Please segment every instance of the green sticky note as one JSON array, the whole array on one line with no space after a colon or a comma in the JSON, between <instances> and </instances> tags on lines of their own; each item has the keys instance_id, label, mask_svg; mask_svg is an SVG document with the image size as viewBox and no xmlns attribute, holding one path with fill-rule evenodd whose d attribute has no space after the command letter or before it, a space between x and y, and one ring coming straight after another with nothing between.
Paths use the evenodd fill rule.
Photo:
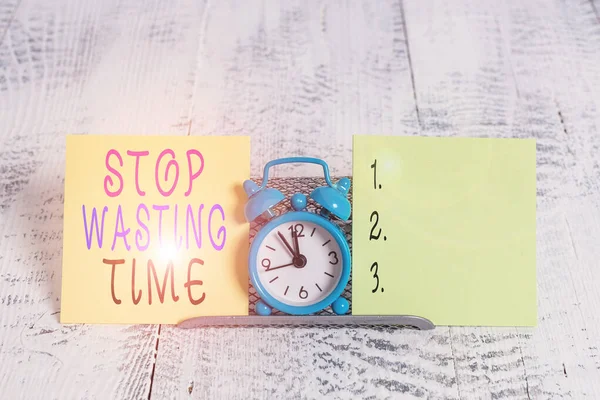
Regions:
<instances>
[{"instance_id":1,"label":"green sticky note","mask_svg":"<svg viewBox=\"0 0 600 400\"><path fill-rule=\"evenodd\" d=\"M508 326L535 326L537 318L536 287L536 145L534 139L515 139L376 136L355 136L353 144L353 236L352 306L354 315L415 315L427 318L437 325Z\"/></svg>"}]
</instances>

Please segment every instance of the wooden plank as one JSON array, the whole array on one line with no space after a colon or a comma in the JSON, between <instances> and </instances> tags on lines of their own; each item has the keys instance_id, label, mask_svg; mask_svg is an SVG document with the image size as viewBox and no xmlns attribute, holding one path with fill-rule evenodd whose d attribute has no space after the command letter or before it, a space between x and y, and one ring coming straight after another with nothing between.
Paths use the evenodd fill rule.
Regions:
<instances>
[{"instance_id":1,"label":"wooden plank","mask_svg":"<svg viewBox=\"0 0 600 400\"><path fill-rule=\"evenodd\" d=\"M283 156L304 155L325 158L334 175L351 175L352 134L413 134L418 128L403 28L403 17L399 4L388 2L352 2L348 4L332 4L324 1L292 4L273 1L259 2L245 2L243 7L227 3L211 4L210 19L203 26L201 45L198 50L198 62L192 112L192 134L247 134L252 136L252 174L262 174L262 166L269 160ZM281 166L274 170L274 176L313 175L319 170L294 166Z\"/></svg>"},{"instance_id":2,"label":"wooden plank","mask_svg":"<svg viewBox=\"0 0 600 400\"><path fill-rule=\"evenodd\" d=\"M441 136L495 137L528 136L512 129L516 123L515 119L524 115L513 73L510 58L505 46L505 38L498 20L500 8L492 3L464 1L427 1L417 3L405 2L408 41L411 51L411 58L414 75L417 101L424 135ZM473 328L452 327L447 329L450 335L451 361L456 371L457 387L460 398L527 398L527 383L520 348L519 338L515 329Z\"/></svg>"},{"instance_id":3,"label":"wooden plank","mask_svg":"<svg viewBox=\"0 0 600 400\"><path fill-rule=\"evenodd\" d=\"M539 253L544 263L539 266L540 306L541 327L532 340L524 341L522 348L530 384L534 389L532 396L571 396L575 398L600 397L600 372L598 361L600 322L596 311L600 303L600 294L594 289L600 282L600 272L594 259L596 248L590 242L590 238L597 238L598 181L597 152L592 150L599 145L597 132L600 127L600 104L597 94L600 88L600 26L590 2L578 2L570 4L537 2L532 4L533 9L525 10L516 2L508 10L516 22L509 31L513 41L515 67L524 78L521 85L538 98L546 100L549 120L553 110L561 132L556 132L554 142L546 141L542 151L546 177L553 177L556 182L542 197L545 213L540 217L541 237ZM562 173L554 172L560 168Z\"/></svg>"},{"instance_id":4,"label":"wooden plank","mask_svg":"<svg viewBox=\"0 0 600 400\"><path fill-rule=\"evenodd\" d=\"M195 134L252 134L253 146L253 173L258 174L266 160L295 152L327 158L336 174L350 173L351 133L371 133L538 137L539 255L538 269L540 326L535 329L451 328L424 333L359 330L206 329L190 332L163 326L152 394L156 397L299 397L306 393L352 398L361 397L508 398L599 397L598 318L598 207L599 49L598 22L591 2L516 2L504 4L459 1L405 4L410 50L407 46L399 5L360 3L341 6L319 3L306 7L275 3L238 6L179 4L50 3L24 1L0 46L0 336L0 386L15 397L148 397L158 327L61 327L57 322L61 237L63 132L144 133L151 131L184 134L190 130ZM315 174L313 169L284 168L275 174ZM413 98L409 52L418 103Z\"/></svg>"},{"instance_id":5,"label":"wooden plank","mask_svg":"<svg viewBox=\"0 0 600 400\"><path fill-rule=\"evenodd\" d=\"M351 138L353 133L413 134L419 130L410 75L400 4L364 1L345 5L312 2L310 6L272 2L239 8L223 3L212 4L199 47L196 89L194 93L192 134L251 134L253 147L252 173L258 175L266 161L276 157L302 154L324 157L336 174L351 174ZM162 325L152 398L286 398L335 396L339 398L364 398L407 397L458 398L457 388L448 333L445 329L433 332L383 331L365 329L263 328L182 330ZM277 170L277 176L318 174L313 168L292 168Z\"/></svg>"},{"instance_id":6,"label":"wooden plank","mask_svg":"<svg viewBox=\"0 0 600 400\"><path fill-rule=\"evenodd\" d=\"M198 44L196 20L202 16L202 4L183 1L178 4L162 2L54 2L23 0L0 48L0 64L5 80L0 81L0 270L0 383L4 394L12 398L147 398L150 391L159 326L149 325L127 326L59 325L62 234L62 210L64 175L64 133L188 134L189 101L194 84L189 80L196 62L194 52Z\"/></svg>"},{"instance_id":7,"label":"wooden plank","mask_svg":"<svg viewBox=\"0 0 600 400\"><path fill-rule=\"evenodd\" d=\"M254 398L323 398L329 396L340 398L420 398L455 399L457 395L447 330L418 332L363 329L296 328L292 329L262 328L212 328L200 329L192 333L187 330L163 327L152 398L223 398L231 399Z\"/></svg>"},{"instance_id":8,"label":"wooden plank","mask_svg":"<svg viewBox=\"0 0 600 400\"><path fill-rule=\"evenodd\" d=\"M508 136L515 112L518 95L498 20L498 7L493 3L465 1L448 2L432 0L424 3L405 2L408 41L414 75L417 102L424 134L431 135L492 136Z\"/></svg>"},{"instance_id":9,"label":"wooden plank","mask_svg":"<svg viewBox=\"0 0 600 400\"><path fill-rule=\"evenodd\" d=\"M0 45L2 44L5 37L8 31L9 26L13 20L20 2L17 0L7 0L0 3Z\"/></svg>"},{"instance_id":10,"label":"wooden plank","mask_svg":"<svg viewBox=\"0 0 600 400\"><path fill-rule=\"evenodd\" d=\"M600 23L600 0L591 0L591 5L594 12L599 23Z\"/></svg>"},{"instance_id":11,"label":"wooden plank","mask_svg":"<svg viewBox=\"0 0 600 400\"><path fill-rule=\"evenodd\" d=\"M597 394L600 375L597 368L597 345L590 343L600 335L593 309L600 303L597 293L581 288L583 275L587 281L597 282L600 276L597 270L575 260L570 239L574 230L597 231L596 221L589 217L587 226L568 224L564 213L592 211L579 197L597 195L597 181L584 171L594 165L590 150L596 147L597 135L592 134L598 118L597 96L598 68L598 30L588 3L581 3L576 7L544 2L487 3L467 1L406 3L408 36L412 58L417 98L425 134L445 135L509 137L536 137L538 141L538 270L539 327L532 329L450 328L460 396L470 398L538 398L572 396L576 398ZM577 126L578 134L568 133L564 120L565 108L574 114L569 120ZM585 292L587 307L580 299Z\"/></svg>"}]
</instances>

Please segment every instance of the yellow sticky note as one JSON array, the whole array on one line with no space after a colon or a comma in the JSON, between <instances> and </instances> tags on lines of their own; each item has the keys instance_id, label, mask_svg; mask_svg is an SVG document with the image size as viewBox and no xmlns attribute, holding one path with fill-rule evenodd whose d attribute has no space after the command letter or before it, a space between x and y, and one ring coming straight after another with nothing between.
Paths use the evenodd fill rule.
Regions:
<instances>
[{"instance_id":1,"label":"yellow sticky note","mask_svg":"<svg viewBox=\"0 0 600 400\"><path fill-rule=\"evenodd\" d=\"M205 137L69 135L66 141L66 174L65 183L61 323L156 323L175 324L186 318L210 315L248 315L248 284L247 261L249 226L244 219L243 209L245 201L241 183L249 178L250 160L250 141L248 137L212 136Z\"/></svg>"},{"instance_id":2,"label":"yellow sticky note","mask_svg":"<svg viewBox=\"0 0 600 400\"><path fill-rule=\"evenodd\" d=\"M536 324L537 315L536 292L536 145L533 139L514 139L365 136L355 136L353 146L353 257L352 306L354 315L415 315L427 318L437 325L531 326Z\"/></svg>"}]
</instances>

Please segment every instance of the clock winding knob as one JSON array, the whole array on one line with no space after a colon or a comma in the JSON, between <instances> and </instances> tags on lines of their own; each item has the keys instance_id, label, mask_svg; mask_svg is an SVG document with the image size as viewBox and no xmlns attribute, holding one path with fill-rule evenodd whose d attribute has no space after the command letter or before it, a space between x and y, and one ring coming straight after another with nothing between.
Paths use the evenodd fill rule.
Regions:
<instances>
[{"instance_id":1,"label":"clock winding knob","mask_svg":"<svg viewBox=\"0 0 600 400\"><path fill-rule=\"evenodd\" d=\"M301 211L305 209L307 205L307 199L306 195L299 193L297 193L292 196L291 200L291 204L294 210L299 211Z\"/></svg>"}]
</instances>

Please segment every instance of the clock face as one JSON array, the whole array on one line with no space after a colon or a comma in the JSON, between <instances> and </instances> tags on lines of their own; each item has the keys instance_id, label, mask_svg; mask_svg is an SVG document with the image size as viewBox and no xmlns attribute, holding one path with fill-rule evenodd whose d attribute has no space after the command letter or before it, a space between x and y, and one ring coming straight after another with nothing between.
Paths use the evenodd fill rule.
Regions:
<instances>
[{"instance_id":1,"label":"clock face","mask_svg":"<svg viewBox=\"0 0 600 400\"><path fill-rule=\"evenodd\" d=\"M327 297L337 286L342 275L343 261L340 247L332 234L322 226L306 221L290 221L279 225L266 234L258 249L256 262L258 273L258 278L265 289L278 301L294 306L307 306L317 303Z\"/></svg>"}]
</instances>

